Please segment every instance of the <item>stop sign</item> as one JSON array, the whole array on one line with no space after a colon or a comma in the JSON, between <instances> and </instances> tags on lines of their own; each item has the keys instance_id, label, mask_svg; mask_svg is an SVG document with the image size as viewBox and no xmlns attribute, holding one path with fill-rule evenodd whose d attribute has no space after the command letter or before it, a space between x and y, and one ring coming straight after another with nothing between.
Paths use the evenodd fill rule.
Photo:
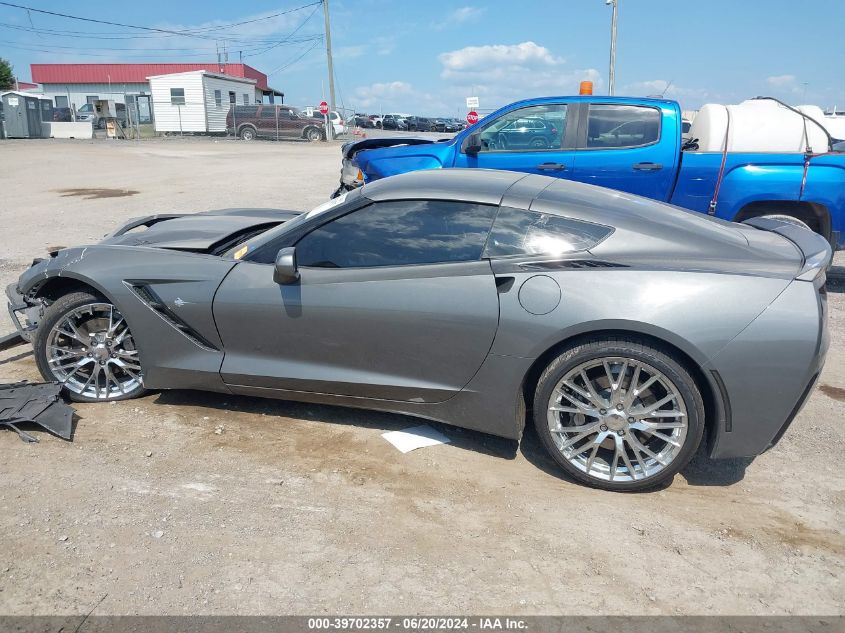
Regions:
<instances>
[{"instance_id":1,"label":"stop sign","mask_svg":"<svg viewBox=\"0 0 845 633\"><path fill-rule=\"evenodd\" d=\"M466 119L469 125L473 125L477 123L479 119L478 113L475 111L471 111L467 114Z\"/></svg>"},{"instance_id":2,"label":"stop sign","mask_svg":"<svg viewBox=\"0 0 845 633\"><path fill-rule=\"evenodd\" d=\"M326 101L322 101L319 105L319 111L322 115L326 115L329 111L328 104Z\"/></svg>"}]
</instances>

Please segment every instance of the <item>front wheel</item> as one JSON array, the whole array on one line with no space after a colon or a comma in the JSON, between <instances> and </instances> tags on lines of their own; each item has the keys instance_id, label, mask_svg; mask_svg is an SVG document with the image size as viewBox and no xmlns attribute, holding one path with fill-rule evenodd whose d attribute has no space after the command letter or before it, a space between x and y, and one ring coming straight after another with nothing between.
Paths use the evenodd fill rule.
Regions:
<instances>
[{"instance_id":1,"label":"front wheel","mask_svg":"<svg viewBox=\"0 0 845 633\"><path fill-rule=\"evenodd\" d=\"M319 129L314 128L310 128L305 132L306 139L312 142L318 141L322 139L322 134Z\"/></svg>"},{"instance_id":2,"label":"front wheel","mask_svg":"<svg viewBox=\"0 0 845 633\"><path fill-rule=\"evenodd\" d=\"M248 127L244 127L241 131L239 136L242 140L247 141L253 141L256 137L256 132L254 128Z\"/></svg>"},{"instance_id":3,"label":"front wheel","mask_svg":"<svg viewBox=\"0 0 845 633\"><path fill-rule=\"evenodd\" d=\"M574 479L593 487L614 491L636 491L652 488L668 481L691 460L702 438L704 427L704 407L699 389L687 370L671 354L634 339L609 338L589 340L568 349L551 362L538 381L534 402L534 424L544 445L556 462Z\"/></svg>"},{"instance_id":4,"label":"front wheel","mask_svg":"<svg viewBox=\"0 0 845 633\"><path fill-rule=\"evenodd\" d=\"M116 307L103 297L85 292L64 295L48 308L33 340L36 363L45 380L62 383L69 398L77 402L104 402L128 399L141 395L144 391L140 362L132 333L126 320Z\"/></svg>"}]
</instances>

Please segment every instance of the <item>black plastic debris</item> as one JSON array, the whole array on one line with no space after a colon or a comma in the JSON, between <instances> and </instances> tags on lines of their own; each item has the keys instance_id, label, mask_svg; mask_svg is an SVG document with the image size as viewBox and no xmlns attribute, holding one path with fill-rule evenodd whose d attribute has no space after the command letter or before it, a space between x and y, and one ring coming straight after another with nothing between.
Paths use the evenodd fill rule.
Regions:
<instances>
[{"instance_id":1,"label":"black plastic debris","mask_svg":"<svg viewBox=\"0 0 845 633\"><path fill-rule=\"evenodd\" d=\"M15 333L3 336L0 336L0 351L6 350L16 346L25 344L26 340L22 337L20 333L16 332Z\"/></svg>"},{"instance_id":2,"label":"black plastic debris","mask_svg":"<svg viewBox=\"0 0 845 633\"><path fill-rule=\"evenodd\" d=\"M0 427L7 427L16 432L22 441L29 443L39 441L35 437L19 429L17 425L24 422L30 422L38 425L53 434L67 440L71 438L74 409L63 402L60 397L62 385L58 383L37 383L19 382L8 384L0 384Z\"/></svg>"}]
</instances>

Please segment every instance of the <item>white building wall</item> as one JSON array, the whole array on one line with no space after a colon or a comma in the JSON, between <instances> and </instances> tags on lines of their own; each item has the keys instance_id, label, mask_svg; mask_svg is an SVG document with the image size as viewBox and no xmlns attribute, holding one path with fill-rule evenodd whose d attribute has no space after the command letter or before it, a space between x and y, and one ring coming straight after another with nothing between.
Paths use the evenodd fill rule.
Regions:
<instances>
[{"instance_id":1,"label":"white building wall","mask_svg":"<svg viewBox=\"0 0 845 633\"><path fill-rule=\"evenodd\" d=\"M203 85L203 73L179 73L150 78L150 84L155 122L155 131L160 132L206 132L205 95ZM173 105L171 98L171 88L184 88L185 105Z\"/></svg>"},{"instance_id":2,"label":"white building wall","mask_svg":"<svg viewBox=\"0 0 845 633\"><path fill-rule=\"evenodd\" d=\"M226 132L226 118L230 108L229 93L230 91L235 93L237 105L243 105L243 97L245 93L251 99L255 91L253 84L218 77L211 75L204 75L205 96L207 128L207 132ZM220 106L217 105L215 91L220 90ZM251 105L255 101L249 101Z\"/></svg>"},{"instance_id":3,"label":"white building wall","mask_svg":"<svg viewBox=\"0 0 845 633\"><path fill-rule=\"evenodd\" d=\"M69 107L76 109L87 103L87 96L95 96L99 99L108 99L120 103L125 103L125 94L133 94L150 93L150 83L124 83L118 84L96 83L94 84L42 84L43 88L41 91L52 99L55 107L55 96L69 97Z\"/></svg>"}]
</instances>

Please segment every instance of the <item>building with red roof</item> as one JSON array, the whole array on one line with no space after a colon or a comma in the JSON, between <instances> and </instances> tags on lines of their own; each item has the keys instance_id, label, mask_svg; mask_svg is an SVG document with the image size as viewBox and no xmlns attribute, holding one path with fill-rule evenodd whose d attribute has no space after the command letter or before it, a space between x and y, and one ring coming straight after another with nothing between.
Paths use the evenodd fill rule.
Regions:
<instances>
[{"instance_id":1,"label":"building with red roof","mask_svg":"<svg viewBox=\"0 0 845 633\"><path fill-rule=\"evenodd\" d=\"M262 103L266 96L271 104L279 97L283 103L284 93L269 86L267 75L244 63L135 63L95 64L83 63L57 64L31 64L32 81L42 85L42 92L53 100L55 107L70 107L77 110L85 104L105 99L120 103L137 103L142 122L151 122L153 114L150 93L149 77L200 70L254 81L254 102Z\"/></svg>"}]
</instances>

